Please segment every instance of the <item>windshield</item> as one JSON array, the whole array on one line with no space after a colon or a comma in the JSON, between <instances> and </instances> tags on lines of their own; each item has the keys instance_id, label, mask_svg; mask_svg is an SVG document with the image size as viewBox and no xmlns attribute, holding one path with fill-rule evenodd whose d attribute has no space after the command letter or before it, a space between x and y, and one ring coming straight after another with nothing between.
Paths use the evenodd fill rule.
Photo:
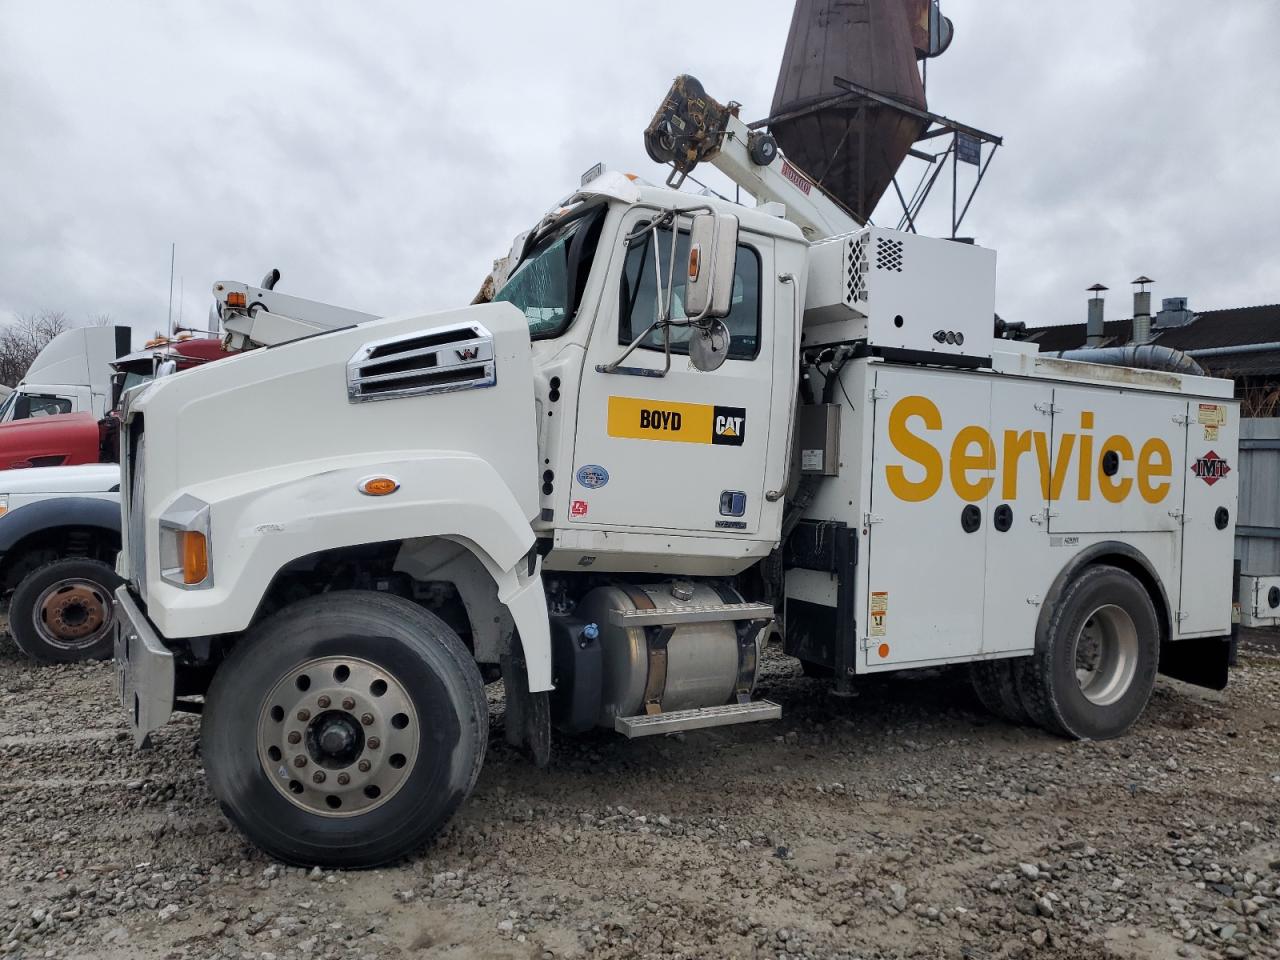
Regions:
<instances>
[{"instance_id":1,"label":"windshield","mask_svg":"<svg viewBox=\"0 0 1280 960\"><path fill-rule=\"evenodd\" d=\"M0 423L10 419L12 410L18 396L18 392L12 392L0 405Z\"/></svg>"},{"instance_id":2,"label":"windshield","mask_svg":"<svg viewBox=\"0 0 1280 960\"><path fill-rule=\"evenodd\" d=\"M526 315L531 339L552 338L561 335L571 322L579 304L593 258L606 208L601 206L578 217L542 238L507 281L493 301L512 303Z\"/></svg>"}]
</instances>

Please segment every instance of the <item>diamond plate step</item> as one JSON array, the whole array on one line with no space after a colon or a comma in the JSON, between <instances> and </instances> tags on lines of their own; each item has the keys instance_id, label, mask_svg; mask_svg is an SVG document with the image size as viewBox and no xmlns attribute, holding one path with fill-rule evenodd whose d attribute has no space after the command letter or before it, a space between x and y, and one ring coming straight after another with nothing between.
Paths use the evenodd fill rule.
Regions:
<instances>
[{"instance_id":1,"label":"diamond plate step","mask_svg":"<svg viewBox=\"0 0 1280 960\"><path fill-rule=\"evenodd\" d=\"M658 609L610 610L610 623L624 627L649 626L747 620L773 620L775 612L771 605L762 603L739 603L733 604L684 605L679 607Z\"/></svg>"},{"instance_id":2,"label":"diamond plate step","mask_svg":"<svg viewBox=\"0 0 1280 960\"><path fill-rule=\"evenodd\" d=\"M744 704L733 704L703 708L668 712L660 714L625 717L615 717L615 730L629 738L671 733L686 730L714 727L766 720L775 720L781 717L781 706L765 699Z\"/></svg>"}]
</instances>

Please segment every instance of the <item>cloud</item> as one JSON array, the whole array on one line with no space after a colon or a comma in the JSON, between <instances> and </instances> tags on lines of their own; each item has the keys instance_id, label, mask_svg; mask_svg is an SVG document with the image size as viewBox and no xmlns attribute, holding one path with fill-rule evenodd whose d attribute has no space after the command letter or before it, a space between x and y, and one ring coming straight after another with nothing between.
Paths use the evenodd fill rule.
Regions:
<instances>
[{"instance_id":1,"label":"cloud","mask_svg":"<svg viewBox=\"0 0 1280 960\"><path fill-rule=\"evenodd\" d=\"M105 312L144 335L165 325L170 242L175 242L186 322L202 322L216 279L256 280L274 265L284 272L281 290L376 312L445 308L468 301L494 258L597 159L659 180L663 175L644 155L640 134L675 73L692 71L719 98L740 100L749 118L766 114L791 11L777 0L707 4L489 3L446 7L440 4L30 3L0 0L0 112L7 120L0 161L0 317L50 307L80 318ZM1183 0L1139 6L1091 0L1059 5L947 0L957 40L928 70L932 108L1006 137L964 228L999 251L999 310L1034 323L1081 320L1085 287L1099 279L1118 290L1141 271L1158 278L1157 295L1186 295L1203 308L1280 301L1280 268L1264 254L1280 240L1280 184L1270 174L1279 135L1266 91L1280 89L1280 66L1268 49L1280 26L1280 8L1267 0L1210 5ZM941 194L925 226L943 229ZM880 221L897 221L891 206L882 206ZM731 190L712 169L707 182Z\"/></svg>"}]
</instances>

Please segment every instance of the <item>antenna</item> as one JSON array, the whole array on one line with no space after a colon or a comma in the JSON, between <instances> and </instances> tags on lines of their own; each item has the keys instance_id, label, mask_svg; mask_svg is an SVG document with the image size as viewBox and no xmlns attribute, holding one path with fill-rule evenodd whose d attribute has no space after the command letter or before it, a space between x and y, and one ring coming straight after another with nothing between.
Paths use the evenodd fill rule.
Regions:
<instances>
[{"instance_id":1,"label":"antenna","mask_svg":"<svg viewBox=\"0 0 1280 960\"><path fill-rule=\"evenodd\" d=\"M176 242L171 242L171 265L169 283L169 294L168 317L167 331L170 338L173 336L173 324L172 301L174 270L174 264L176 248Z\"/></svg>"}]
</instances>

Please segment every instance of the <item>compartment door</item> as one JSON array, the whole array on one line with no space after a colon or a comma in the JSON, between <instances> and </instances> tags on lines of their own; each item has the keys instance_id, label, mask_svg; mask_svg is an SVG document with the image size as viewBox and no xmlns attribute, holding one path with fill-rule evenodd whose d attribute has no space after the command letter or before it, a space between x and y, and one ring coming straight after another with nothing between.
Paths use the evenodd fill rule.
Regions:
<instances>
[{"instance_id":1,"label":"compartment door","mask_svg":"<svg viewBox=\"0 0 1280 960\"><path fill-rule=\"evenodd\" d=\"M1190 402L1188 413L1183 513L1180 586L1176 629L1179 634L1226 634L1230 630L1234 536L1238 504L1239 478L1237 456L1239 423L1237 406L1224 403Z\"/></svg>"},{"instance_id":2,"label":"compartment door","mask_svg":"<svg viewBox=\"0 0 1280 960\"><path fill-rule=\"evenodd\" d=\"M972 656L982 648L989 491L995 481L995 453L988 430L991 390L989 379L920 370L883 368L876 372L870 514L864 520L866 555L858 561L866 570L865 590L858 610L865 668L871 670ZM980 511L976 527L972 525L973 512L965 513L966 506Z\"/></svg>"},{"instance_id":3,"label":"compartment door","mask_svg":"<svg viewBox=\"0 0 1280 960\"><path fill-rule=\"evenodd\" d=\"M1050 504L1049 529L1053 534L1166 532L1177 536L1186 475L1182 467L1186 454L1186 400L1175 396L1093 388L1057 387L1054 391L1052 425L1048 451L1042 447L1043 437L1037 437L1037 458L1052 465L1046 472Z\"/></svg>"},{"instance_id":4,"label":"compartment door","mask_svg":"<svg viewBox=\"0 0 1280 960\"><path fill-rule=\"evenodd\" d=\"M999 471L988 499L987 585L985 596L983 654L1030 653L1034 648L1035 630L1042 602L1055 573L1045 518L1048 502L1043 488L1036 450L1036 434L1049 428L1053 386L1021 378L1003 378L992 382L991 431L998 455Z\"/></svg>"}]
</instances>

